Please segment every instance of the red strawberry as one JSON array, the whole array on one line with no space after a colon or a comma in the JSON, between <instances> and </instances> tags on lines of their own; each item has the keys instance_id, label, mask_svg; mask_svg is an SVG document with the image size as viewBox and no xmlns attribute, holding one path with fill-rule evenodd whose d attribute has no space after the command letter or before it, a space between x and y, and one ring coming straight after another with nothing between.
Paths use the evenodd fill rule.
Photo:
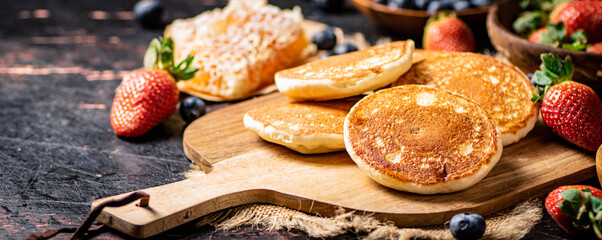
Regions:
<instances>
[{"instance_id":1,"label":"red strawberry","mask_svg":"<svg viewBox=\"0 0 602 240\"><path fill-rule=\"evenodd\" d=\"M534 100L539 100L543 91L543 97L541 107L542 118L545 124L552 129L552 131L562 137L566 140L582 148L595 152L602 143L602 103L596 93L589 87L583 84L572 81L573 69L572 62L568 56L564 62L558 55L542 54L542 61L541 70L536 71L534 78L534 82L539 85L540 95L534 96Z\"/></svg>"},{"instance_id":2,"label":"red strawberry","mask_svg":"<svg viewBox=\"0 0 602 240\"><path fill-rule=\"evenodd\" d=\"M600 43L596 43L590 46L586 49L586 52L593 53L595 53L602 54L602 42L598 42Z\"/></svg>"},{"instance_id":3,"label":"red strawberry","mask_svg":"<svg viewBox=\"0 0 602 240\"><path fill-rule=\"evenodd\" d=\"M545 201L545 208L552 217L560 226L563 229L568 233L573 235L585 233L586 228L585 224L592 224L589 220L588 216L579 216L577 212L571 212L572 208L580 209L583 205L586 208L592 208L592 201L593 197L598 198L602 198L602 190L590 186L582 185L573 185L569 186L562 186L557 188L548 194ZM568 214L564 212L569 210ZM584 200L589 197L588 201ZM596 225L600 223L592 223ZM585 190L583 189L589 189L590 191ZM577 226L573 223L578 223ZM569 199L566 202L565 199Z\"/></svg>"},{"instance_id":4,"label":"red strawberry","mask_svg":"<svg viewBox=\"0 0 602 240\"><path fill-rule=\"evenodd\" d=\"M175 109L178 101L179 93L176 84L176 79L188 79L194 75L195 69L187 69L193 58L188 58L176 66L173 66L173 42L168 37L161 42L155 38L151 43L144 59L146 68L142 69L136 70L125 76L122 82L117 89L111 110L110 119L111 124L116 134L125 137L135 137L143 134L169 117Z\"/></svg>"},{"instance_id":5,"label":"red strawberry","mask_svg":"<svg viewBox=\"0 0 602 240\"><path fill-rule=\"evenodd\" d=\"M460 19L453 15L449 15L445 13L429 18L425 27L423 39L423 45L425 49L448 51L471 52L475 51L475 40L471 29Z\"/></svg>"},{"instance_id":6,"label":"red strawberry","mask_svg":"<svg viewBox=\"0 0 602 240\"><path fill-rule=\"evenodd\" d=\"M584 29L588 37L588 42L598 42L602 41L602 1L588 0L590 1L572 1L559 4L550 15L550 22L563 22L567 32L567 36L571 36L575 32L580 29Z\"/></svg>"},{"instance_id":7,"label":"red strawberry","mask_svg":"<svg viewBox=\"0 0 602 240\"><path fill-rule=\"evenodd\" d=\"M539 44L541 39L542 35L543 34L547 32L547 30L546 26L535 31L528 37L528 41Z\"/></svg>"}]
</instances>

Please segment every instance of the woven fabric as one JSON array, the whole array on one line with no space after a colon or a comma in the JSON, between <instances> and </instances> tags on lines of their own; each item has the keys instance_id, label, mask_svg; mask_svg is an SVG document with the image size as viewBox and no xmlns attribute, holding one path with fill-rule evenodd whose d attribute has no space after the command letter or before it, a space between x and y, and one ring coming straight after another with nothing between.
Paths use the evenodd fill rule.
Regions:
<instances>
[{"instance_id":1,"label":"woven fabric","mask_svg":"<svg viewBox=\"0 0 602 240\"><path fill-rule=\"evenodd\" d=\"M346 212L342 209L333 217L322 217L279 206L264 204L249 204L220 211L201 218L197 224L198 226L208 224L215 226L217 230L225 230L250 225L268 231L283 229L299 229L306 232L310 237L331 237L351 231L367 233L365 239L454 239L447 226L443 225L420 228L408 228L398 227L389 222L382 222L369 215L361 215L354 212ZM542 218L541 199L532 199L514 207L486 217L486 224L487 228L483 239L519 239L526 235Z\"/></svg>"}]
</instances>

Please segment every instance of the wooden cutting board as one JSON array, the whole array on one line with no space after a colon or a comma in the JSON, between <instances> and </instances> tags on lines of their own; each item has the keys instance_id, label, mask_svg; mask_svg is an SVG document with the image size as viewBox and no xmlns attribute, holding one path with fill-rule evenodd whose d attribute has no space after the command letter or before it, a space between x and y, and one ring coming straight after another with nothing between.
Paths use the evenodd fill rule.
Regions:
<instances>
[{"instance_id":1,"label":"wooden cutting board","mask_svg":"<svg viewBox=\"0 0 602 240\"><path fill-rule=\"evenodd\" d=\"M462 212L474 212L485 215L504 209L531 198L544 195L558 185L576 183L596 176L594 154L577 149L553 135L540 120L532 132L520 142L504 148L502 158L489 174L476 185L466 190L452 194L420 195L401 192L384 187L373 181L357 168L346 152L314 155L302 155L281 146L266 142L244 128L242 119L245 112L254 107L265 104L286 101L282 94L276 93L242 102L211 113L195 121L185 130L183 140L186 155L210 173L178 182L143 190L151 195L149 208L137 207L133 204L119 208L105 209L98 221L134 237L148 237L213 212L235 206L250 203L270 203L325 216L333 216L339 207L362 214L373 214L377 219L393 221L400 226L420 226L441 224L449 220L454 214ZM106 198L93 202L94 206Z\"/></svg>"}]
</instances>

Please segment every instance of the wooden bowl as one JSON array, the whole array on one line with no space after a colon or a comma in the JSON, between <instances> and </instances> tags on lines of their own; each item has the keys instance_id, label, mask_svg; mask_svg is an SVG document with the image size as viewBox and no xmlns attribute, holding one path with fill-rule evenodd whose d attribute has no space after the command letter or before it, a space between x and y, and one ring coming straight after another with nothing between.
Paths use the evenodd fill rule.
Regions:
<instances>
[{"instance_id":1,"label":"wooden bowl","mask_svg":"<svg viewBox=\"0 0 602 240\"><path fill-rule=\"evenodd\" d=\"M364 15L376 24L391 32L402 35L406 37L422 38L424 27L428 19L432 15L425 11L406 9L393 9L381 4L376 3L372 0L351 0L351 3ZM473 8L464 10L456 11L456 15L468 24L476 36L481 33L485 34L486 30L485 22L489 6L481 8Z\"/></svg>"},{"instance_id":2,"label":"wooden bowl","mask_svg":"<svg viewBox=\"0 0 602 240\"><path fill-rule=\"evenodd\" d=\"M512 29L512 24L519 14L519 0L511 0L502 2L497 5L490 8L487 20L487 27L488 33L494 47L498 51L512 63L518 67L526 73L530 73L538 70L541 63L540 54L545 53L556 52L563 58L570 56L574 65L574 75L573 80L581 82L591 87L600 95L602 92L602 54L596 54L555 48L530 42L513 33L510 29Z\"/></svg>"},{"instance_id":3,"label":"wooden bowl","mask_svg":"<svg viewBox=\"0 0 602 240\"><path fill-rule=\"evenodd\" d=\"M601 145L596 154L596 170L598 179L601 185L602 185L602 147Z\"/></svg>"}]
</instances>

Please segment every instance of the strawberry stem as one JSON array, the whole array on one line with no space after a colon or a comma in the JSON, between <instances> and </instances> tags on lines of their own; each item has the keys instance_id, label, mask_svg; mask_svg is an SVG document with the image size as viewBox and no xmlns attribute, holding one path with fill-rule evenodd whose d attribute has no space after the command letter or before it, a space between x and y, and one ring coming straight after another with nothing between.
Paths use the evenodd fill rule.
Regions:
<instances>
[{"instance_id":1,"label":"strawberry stem","mask_svg":"<svg viewBox=\"0 0 602 240\"><path fill-rule=\"evenodd\" d=\"M598 239L602 239L602 233L600 229L600 225L601 223L600 221L596 221L593 210L588 213L590 214L588 214L592 224L594 232L596 235Z\"/></svg>"},{"instance_id":2,"label":"strawberry stem","mask_svg":"<svg viewBox=\"0 0 602 240\"><path fill-rule=\"evenodd\" d=\"M198 69L194 68L189 68L193 60L194 56L189 56L181 61L176 65L174 67L174 56L173 52L174 48L174 41L170 38L164 38L160 39L156 38L151 41L147 50L144 56L144 67L150 69L161 69L166 71L172 75L176 81L189 79L193 77Z\"/></svg>"},{"instance_id":3,"label":"strawberry stem","mask_svg":"<svg viewBox=\"0 0 602 240\"><path fill-rule=\"evenodd\" d=\"M573 72L573 65L570 56L567 56L563 61L557 53L545 54L545 53L540 56L542 62L540 66L540 70L536 71L533 77L535 87L537 92L531 99L531 100L536 102L541 100L549 88L554 85L559 84L563 82L572 80Z\"/></svg>"}]
</instances>

